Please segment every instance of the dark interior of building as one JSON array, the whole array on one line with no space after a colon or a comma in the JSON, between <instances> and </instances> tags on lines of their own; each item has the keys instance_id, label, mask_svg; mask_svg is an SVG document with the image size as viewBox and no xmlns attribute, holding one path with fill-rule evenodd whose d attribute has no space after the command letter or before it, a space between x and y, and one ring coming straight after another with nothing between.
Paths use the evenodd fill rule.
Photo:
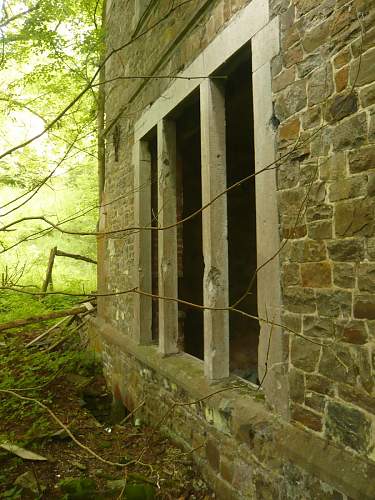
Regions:
<instances>
[{"instance_id":1,"label":"dark interior of building","mask_svg":"<svg viewBox=\"0 0 375 500\"><path fill-rule=\"evenodd\" d=\"M157 154L157 140L156 129L155 132L150 139L148 143L149 147L151 162L150 190L151 192L151 211L150 216L151 226L158 226L158 197ZM151 258L152 266L151 270L152 274L152 295L158 295L158 231L151 231ZM155 342L158 338L158 300L152 300L152 337Z\"/></svg>"},{"instance_id":2,"label":"dark interior of building","mask_svg":"<svg viewBox=\"0 0 375 500\"><path fill-rule=\"evenodd\" d=\"M185 218L200 208L202 204L201 181L200 103L198 96L194 96L192 100L188 101L182 109L178 110L178 116L176 120L178 181L178 219ZM203 278L204 268L202 242L202 218L200 214L179 227L178 237L179 257L179 298L192 303L203 304ZM184 351L203 360L203 314L201 310L179 304L179 313L180 334L183 338L182 342Z\"/></svg>"},{"instance_id":3,"label":"dark interior of building","mask_svg":"<svg viewBox=\"0 0 375 500\"><path fill-rule=\"evenodd\" d=\"M229 291L230 305L243 298L236 307L251 315L257 316L257 282L253 277L256 266L256 217L255 194L255 180L253 178L231 191L227 194L228 212ZM227 186L230 186L254 172L254 158L251 59L250 47L247 46L232 58L226 66L220 70L221 74L228 75L225 88L226 125ZM230 318L230 371L256 383L257 377L257 356L259 333L259 322L232 312ZM252 287L248 290L250 282Z\"/></svg>"}]
</instances>

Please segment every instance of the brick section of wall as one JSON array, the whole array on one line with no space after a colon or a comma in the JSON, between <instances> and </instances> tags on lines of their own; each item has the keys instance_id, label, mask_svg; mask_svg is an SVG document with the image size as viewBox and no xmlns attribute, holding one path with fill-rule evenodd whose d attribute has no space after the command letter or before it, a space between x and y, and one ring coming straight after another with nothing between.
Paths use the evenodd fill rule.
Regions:
<instances>
[{"instance_id":1,"label":"brick section of wall","mask_svg":"<svg viewBox=\"0 0 375 500\"><path fill-rule=\"evenodd\" d=\"M291 330L308 337L309 341L290 334L290 360L291 414L295 421L330 440L341 444L363 455L372 456L374 443L375 390L374 381L375 255L372 250L375 233L375 202L373 186L375 167L374 107L375 53L375 10L372 0L348 2L328 0L320 2L296 0L272 2L274 11L280 15L282 53L273 60L273 87L276 117L279 121L277 150L280 156L290 153L278 169L278 193L281 237L290 239L282 252L282 275L284 318Z\"/></svg>"}]
</instances>

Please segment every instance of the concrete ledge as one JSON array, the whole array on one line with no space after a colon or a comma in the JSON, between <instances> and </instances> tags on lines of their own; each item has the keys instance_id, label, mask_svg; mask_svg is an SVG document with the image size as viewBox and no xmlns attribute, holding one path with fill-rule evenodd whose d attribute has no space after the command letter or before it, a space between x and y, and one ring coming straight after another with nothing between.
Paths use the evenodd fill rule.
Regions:
<instances>
[{"instance_id":1,"label":"concrete ledge","mask_svg":"<svg viewBox=\"0 0 375 500\"><path fill-rule=\"evenodd\" d=\"M256 447L249 439L249 433L267 430L267 434L272 435L270 443L272 454L268 459L270 468L276 463L291 463L343 493L357 500L373 500L375 496L375 464L329 442L295 425L282 421L279 417L268 410L263 400L258 400L260 393L237 377L233 377L224 382L209 385L204 375L203 362L185 353L169 356L163 356L155 345L143 346L137 345L133 340L121 333L103 320L96 318L91 321L90 327L91 335L100 339L165 377L185 391L190 400L202 399L217 391L224 390L208 398L204 403L215 411L225 409L230 412L229 425L218 429L228 439L235 439L239 450L245 447L255 459ZM214 420L206 422L208 427L215 424Z\"/></svg>"}]
</instances>

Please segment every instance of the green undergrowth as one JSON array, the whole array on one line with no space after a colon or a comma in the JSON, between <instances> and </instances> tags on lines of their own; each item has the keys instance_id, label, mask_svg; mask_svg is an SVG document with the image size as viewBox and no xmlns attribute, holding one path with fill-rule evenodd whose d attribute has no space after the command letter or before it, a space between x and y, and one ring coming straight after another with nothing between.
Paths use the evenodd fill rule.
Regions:
<instances>
[{"instance_id":1,"label":"green undergrowth","mask_svg":"<svg viewBox=\"0 0 375 500\"><path fill-rule=\"evenodd\" d=\"M30 317L35 315L44 314L56 310L66 309L74 306L77 302L77 297L60 295L47 295L42 298L38 296L25 293L21 293L5 290L0 290L0 324L7 322ZM40 324L37 324L37 328L40 328ZM32 324L29 328L33 328Z\"/></svg>"},{"instance_id":2,"label":"green undergrowth","mask_svg":"<svg viewBox=\"0 0 375 500\"><path fill-rule=\"evenodd\" d=\"M14 329L0 332L0 364L1 368L0 385L0 390L15 390L20 395L36 399L49 406L53 405L56 395L52 387L58 378L63 378L65 373L73 373L86 376L96 373L99 369L97 362L93 355L79 346L79 340L76 336L57 351L47 352L45 348L37 347L26 348L26 344L38 334L44 332L50 324L57 323L56 319L49 322L45 322L27 326L22 329ZM1 425L0 440L19 440L20 431L15 433L13 429L21 430L26 439L40 433L51 426L51 422L45 410L38 406L35 402L23 401L11 394L0 391L0 419ZM49 296L41 300L32 296L3 292L0 296L0 323L28 317L74 306L78 298L55 296ZM37 327L38 331L31 332Z\"/></svg>"}]
</instances>

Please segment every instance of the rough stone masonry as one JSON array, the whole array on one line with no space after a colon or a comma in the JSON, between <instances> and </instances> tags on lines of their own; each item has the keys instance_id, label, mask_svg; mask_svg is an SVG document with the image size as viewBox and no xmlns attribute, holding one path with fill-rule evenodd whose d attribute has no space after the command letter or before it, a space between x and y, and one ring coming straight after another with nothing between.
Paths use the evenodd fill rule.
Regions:
<instances>
[{"instance_id":1,"label":"rough stone masonry","mask_svg":"<svg viewBox=\"0 0 375 500\"><path fill-rule=\"evenodd\" d=\"M125 44L106 63L106 110L107 132L106 174L100 228L108 231L134 227L137 193L133 153L135 125L172 84L174 78L120 79L127 76L179 75L244 13L255 7L267 15L265 27L276 22L279 32L279 50L270 63L273 111L268 120L274 139L276 190L264 195L277 200L280 251L277 256L281 282L269 285L281 289L281 358L283 385L273 378L274 390L283 392L287 409L280 412L271 392L255 391L251 385L233 376L214 385L204 376L202 361L183 353L162 357L156 345L140 345L134 334L136 296L133 292L100 298L98 318L91 325L92 344L102 355L106 375L116 397L132 410L145 398L141 418L153 424L163 419L163 429L192 454L220 499L375 499L375 45L375 4L373 0L193 0L167 14L171 2L164 0L145 2L145 15L140 17L134 1L107 1L107 51ZM109 293L132 289L138 281L136 235L134 231L98 238L99 292ZM167 412L174 401L185 403L200 400ZM119 135L115 152L112 139L114 129ZM208 397L222 387L227 390Z\"/></svg>"}]
</instances>

